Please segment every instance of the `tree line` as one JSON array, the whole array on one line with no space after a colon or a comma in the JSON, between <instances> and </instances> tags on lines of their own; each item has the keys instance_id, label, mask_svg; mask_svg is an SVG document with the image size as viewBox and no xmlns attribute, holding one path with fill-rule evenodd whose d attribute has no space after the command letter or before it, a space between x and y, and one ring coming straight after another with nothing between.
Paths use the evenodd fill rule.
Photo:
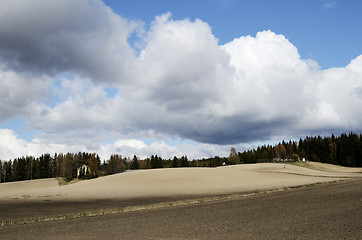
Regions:
<instances>
[{"instance_id":1,"label":"tree line","mask_svg":"<svg viewBox=\"0 0 362 240\"><path fill-rule=\"evenodd\" d=\"M55 154L53 157L49 154L44 154L37 158L30 156L22 157L7 161L0 161L0 182L6 182L47 178L62 177L68 180L78 177L81 178L92 178L100 176L100 159L98 155L94 153L82 153ZM87 166L87 172L78 172L78 169L83 165Z\"/></svg>"},{"instance_id":2,"label":"tree line","mask_svg":"<svg viewBox=\"0 0 362 240\"><path fill-rule=\"evenodd\" d=\"M335 164L350 167L362 167L362 135L358 135L353 133L347 134L343 133L338 138L333 135L330 137L311 136L297 141L282 142L273 146L269 145L264 145L254 149L241 152L236 152L235 148L231 148L229 157L221 157L217 156L208 158L189 160L186 155L181 157L175 157L171 159L163 159L157 155L153 155L145 159L141 159L135 155L131 158L125 158L118 154L111 155L109 159L102 162L97 153L87 153L85 152L49 155L51 154L44 154L37 158L30 156L22 157L7 161L0 161L0 182L6 182L47 178L61 177L69 181L75 178L86 179L123 172L127 170L165 168L190 167L214 167L226 165L256 163L282 161L296 161L304 158L309 161Z\"/></svg>"},{"instance_id":3,"label":"tree line","mask_svg":"<svg viewBox=\"0 0 362 240\"><path fill-rule=\"evenodd\" d=\"M60 177L68 181L76 178L83 179L89 179L112 174L120 173L129 170L143 169L162 168L181 167L196 166L189 163L187 156L183 156L179 158L175 156L173 159L163 159L155 155L142 160L134 154L133 159L124 157L118 154L111 155L109 159L101 162L99 155L95 153L78 152L80 153L55 154L53 157L49 154L44 154L37 158L30 156L22 157L7 161L0 161L0 182L7 182L36 179Z\"/></svg>"},{"instance_id":4,"label":"tree line","mask_svg":"<svg viewBox=\"0 0 362 240\"><path fill-rule=\"evenodd\" d=\"M333 134L329 137L313 136L307 137L298 141L291 141L287 142L283 141L275 146L265 145L252 150L245 151L241 153L238 153L239 158L242 163L255 163L262 162L295 160L304 159L310 161L334 164L349 167L362 167L362 134L358 135L351 132L348 134L342 133L338 138Z\"/></svg>"}]
</instances>

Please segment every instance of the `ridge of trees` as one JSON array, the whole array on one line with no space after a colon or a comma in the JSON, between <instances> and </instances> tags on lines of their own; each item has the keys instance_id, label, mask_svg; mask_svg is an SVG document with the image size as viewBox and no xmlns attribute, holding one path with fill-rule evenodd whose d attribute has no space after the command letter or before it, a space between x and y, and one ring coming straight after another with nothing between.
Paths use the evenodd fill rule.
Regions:
<instances>
[{"instance_id":1,"label":"ridge of trees","mask_svg":"<svg viewBox=\"0 0 362 240\"><path fill-rule=\"evenodd\" d=\"M297 160L304 159L308 161L327 163L349 167L362 167L362 134L358 135L351 132L349 135L342 133L338 138L333 134L329 137L314 136L307 137L298 141L291 141L287 142L283 141L275 146L265 145L252 150L241 152L238 153L240 159L242 163L252 163L276 161L285 160Z\"/></svg>"},{"instance_id":2,"label":"ridge of trees","mask_svg":"<svg viewBox=\"0 0 362 240\"><path fill-rule=\"evenodd\" d=\"M351 132L349 135L343 133L338 137L333 135L330 137L311 136L297 141L282 142L274 146L268 145L259 146L258 148L241 152L236 152L235 148L231 148L230 156L226 157L215 156L210 158L196 159L189 161L186 155L179 158L175 156L173 159L163 159L157 155L153 155L145 159L141 159L135 155L130 159L117 154L111 155L108 160L101 162L98 154L82 152L76 153L56 154L52 156L49 154L44 154L37 158L30 156L22 157L7 161L0 161L0 182L6 182L46 178L61 177L67 180L71 180L75 178L86 179L123 172L127 170L165 168L190 167L216 167L224 164L228 165L283 161L296 161L301 159L350 167L362 167L362 135L358 135Z\"/></svg>"}]
</instances>

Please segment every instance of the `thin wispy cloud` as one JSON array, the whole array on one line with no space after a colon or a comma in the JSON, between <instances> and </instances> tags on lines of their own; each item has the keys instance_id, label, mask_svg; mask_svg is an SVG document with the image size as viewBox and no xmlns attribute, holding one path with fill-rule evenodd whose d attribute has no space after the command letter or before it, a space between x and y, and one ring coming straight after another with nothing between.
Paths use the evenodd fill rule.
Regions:
<instances>
[{"instance_id":1,"label":"thin wispy cloud","mask_svg":"<svg viewBox=\"0 0 362 240\"><path fill-rule=\"evenodd\" d=\"M338 4L338 2L334 1L330 1L332 2L329 2L323 5L324 8L333 9L337 8Z\"/></svg>"}]
</instances>

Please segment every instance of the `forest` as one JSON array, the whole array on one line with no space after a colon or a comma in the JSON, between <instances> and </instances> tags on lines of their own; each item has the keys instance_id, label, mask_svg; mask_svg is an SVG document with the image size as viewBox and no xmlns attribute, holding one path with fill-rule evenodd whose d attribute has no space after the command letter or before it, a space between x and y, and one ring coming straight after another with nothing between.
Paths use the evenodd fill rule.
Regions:
<instances>
[{"instance_id":1,"label":"forest","mask_svg":"<svg viewBox=\"0 0 362 240\"><path fill-rule=\"evenodd\" d=\"M32 156L27 156L5 161L0 160L0 183L7 182L45 178L61 177L68 181L76 178L83 179L89 179L112 174L120 173L129 170L163 168L192 167L215 167L224 165L245 164L269 162L299 161L302 159L309 161L327 163L349 167L362 167L362 134L359 135L352 133L347 134L343 133L339 136L332 135L329 137L311 136L295 141L282 142L273 146L269 145L260 146L256 149L240 152L238 152L232 147L228 157L221 157L217 156L208 158L188 160L187 156L177 157L176 156L172 159L163 159L157 155L153 155L145 159L141 159L135 155L131 158L122 156L118 154L111 155L109 159L101 161L98 154L82 152L77 153L55 154L52 156L48 153L36 158Z\"/></svg>"}]
</instances>

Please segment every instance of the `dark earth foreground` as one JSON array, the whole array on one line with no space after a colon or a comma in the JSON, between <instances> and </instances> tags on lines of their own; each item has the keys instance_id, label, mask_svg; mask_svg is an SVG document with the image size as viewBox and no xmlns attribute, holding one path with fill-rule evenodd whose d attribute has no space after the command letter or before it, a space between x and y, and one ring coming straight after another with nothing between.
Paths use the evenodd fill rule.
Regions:
<instances>
[{"instance_id":1,"label":"dark earth foreground","mask_svg":"<svg viewBox=\"0 0 362 240\"><path fill-rule=\"evenodd\" d=\"M237 199L217 201L186 206L166 207L157 209L123 213L101 216L25 224L0 226L0 240L16 239L151 239L286 239L362 239L362 179L339 182L323 184L313 186L263 194L258 194ZM128 204L138 205L143 201L137 200L135 204L129 199ZM144 200L143 204L160 201L156 200ZM101 201L98 205L102 205Z\"/></svg>"}]
</instances>

